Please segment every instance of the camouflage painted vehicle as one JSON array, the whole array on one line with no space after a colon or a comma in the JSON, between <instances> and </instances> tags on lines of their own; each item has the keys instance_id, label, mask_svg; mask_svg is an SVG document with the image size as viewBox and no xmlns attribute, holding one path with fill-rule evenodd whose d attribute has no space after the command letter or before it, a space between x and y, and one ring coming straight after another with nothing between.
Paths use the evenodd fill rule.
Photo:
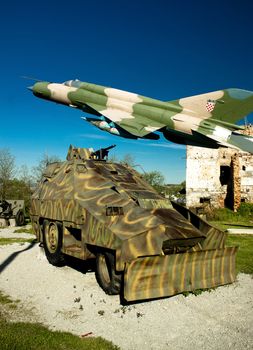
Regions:
<instances>
[{"instance_id":1,"label":"camouflage painted vehicle","mask_svg":"<svg viewBox=\"0 0 253 350\"><path fill-rule=\"evenodd\" d=\"M75 148L70 146L66 161L49 164L41 182L32 197L31 215L32 223L38 239L43 244L49 262L55 265L63 265L67 254L83 260L96 258L96 273L97 281L107 294L120 294L128 301L170 296L181 292L227 284L235 281L235 261L236 247L225 247L226 234L210 225L190 211L174 203L174 210L169 201L161 196L133 169L126 165L109 162L105 159L109 149L103 149L95 152L87 148Z\"/></svg>"}]
</instances>

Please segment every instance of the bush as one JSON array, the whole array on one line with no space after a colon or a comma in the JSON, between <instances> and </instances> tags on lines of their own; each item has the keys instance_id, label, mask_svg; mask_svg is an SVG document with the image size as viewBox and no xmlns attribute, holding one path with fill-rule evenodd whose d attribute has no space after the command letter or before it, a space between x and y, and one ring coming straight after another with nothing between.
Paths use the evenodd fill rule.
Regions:
<instances>
[{"instance_id":1,"label":"bush","mask_svg":"<svg viewBox=\"0 0 253 350\"><path fill-rule=\"evenodd\" d=\"M237 213L235 213L231 210L227 208L218 208L220 209L215 209L211 210L208 214L208 220L221 221L232 221L234 220Z\"/></svg>"},{"instance_id":2,"label":"bush","mask_svg":"<svg viewBox=\"0 0 253 350\"><path fill-rule=\"evenodd\" d=\"M214 209L209 213L208 214L208 220L216 221L220 221L233 223L242 222L248 222L253 221L253 204L251 203L242 203L238 211L237 212L233 212L233 211L227 208L224 208Z\"/></svg>"},{"instance_id":3,"label":"bush","mask_svg":"<svg viewBox=\"0 0 253 350\"><path fill-rule=\"evenodd\" d=\"M247 217L253 219L253 203L241 203L240 207L238 211L238 215L239 214L244 217Z\"/></svg>"}]
</instances>

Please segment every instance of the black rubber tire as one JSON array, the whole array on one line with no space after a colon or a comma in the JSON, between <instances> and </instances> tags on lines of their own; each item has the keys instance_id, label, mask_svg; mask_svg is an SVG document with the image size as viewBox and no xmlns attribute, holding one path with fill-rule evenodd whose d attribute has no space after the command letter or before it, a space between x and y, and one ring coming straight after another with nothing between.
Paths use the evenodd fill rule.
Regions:
<instances>
[{"instance_id":1,"label":"black rubber tire","mask_svg":"<svg viewBox=\"0 0 253 350\"><path fill-rule=\"evenodd\" d=\"M19 210L17 214L15 219L16 221L16 225L19 226L23 226L25 223L25 219L24 212L21 210Z\"/></svg>"},{"instance_id":2,"label":"black rubber tire","mask_svg":"<svg viewBox=\"0 0 253 350\"><path fill-rule=\"evenodd\" d=\"M108 252L98 252L96 256L96 277L97 281L100 286L106 293L106 294L113 295L119 294L121 289L122 281L122 273L120 273L116 272L115 267L115 257L112 253Z\"/></svg>"},{"instance_id":3,"label":"black rubber tire","mask_svg":"<svg viewBox=\"0 0 253 350\"><path fill-rule=\"evenodd\" d=\"M51 221L45 220L43 224L43 243L46 256L50 264L54 265L55 266L64 266L65 264L65 259L64 255L61 250L63 241L62 224L58 222ZM53 241L56 243L55 244L50 243L50 231L52 232L53 229L57 239Z\"/></svg>"}]
</instances>

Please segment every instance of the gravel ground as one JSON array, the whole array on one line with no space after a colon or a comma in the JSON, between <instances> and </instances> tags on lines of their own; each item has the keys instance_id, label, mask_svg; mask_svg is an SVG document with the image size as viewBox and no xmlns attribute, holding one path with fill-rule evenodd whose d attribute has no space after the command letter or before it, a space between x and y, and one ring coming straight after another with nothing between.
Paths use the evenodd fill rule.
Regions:
<instances>
[{"instance_id":1,"label":"gravel ground","mask_svg":"<svg viewBox=\"0 0 253 350\"><path fill-rule=\"evenodd\" d=\"M37 244L32 245L28 243L21 245L17 243L0 247L0 290L14 299L20 299L19 306L26 319L43 323L53 329L68 331L78 335L82 335L91 332L95 336L101 336L120 346L122 350L138 349L142 348L147 349L253 349L253 279L251 275L239 274L237 282L231 285L220 287L211 292L205 292L198 296L191 295L187 297L180 295L168 298L125 306L120 305L119 296L107 296L96 283L94 272L83 273L71 267L57 268L49 264ZM0 237L8 232L7 236L13 237L13 229L0 229Z\"/></svg>"},{"instance_id":2,"label":"gravel ground","mask_svg":"<svg viewBox=\"0 0 253 350\"><path fill-rule=\"evenodd\" d=\"M34 237L35 239L35 235L33 235L28 233L22 232L23 233L18 232L15 232L15 231L20 229L20 227L9 227L2 229L0 227L0 238L20 238L29 239ZM22 227L25 229L29 229L32 227L29 225Z\"/></svg>"}]
</instances>

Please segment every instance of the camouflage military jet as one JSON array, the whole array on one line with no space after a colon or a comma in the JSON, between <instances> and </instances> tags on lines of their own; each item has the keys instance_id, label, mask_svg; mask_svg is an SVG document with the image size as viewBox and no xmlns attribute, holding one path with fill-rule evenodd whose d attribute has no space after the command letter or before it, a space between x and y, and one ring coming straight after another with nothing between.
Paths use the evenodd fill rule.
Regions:
<instances>
[{"instance_id":1,"label":"camouflage military jet","mask_svg":"<svg viewBox=\"0 0 253 350\"><path fill-rule=\"evenodd\" d=\"M253 137L241 133L244 127L233 124L253 111L253 92L234 88L216 91L172 101L165 102L125 91L84 82L77 80L70 80L63 83L37 82L30 88L35 96L78 109L93 115L92 117L83 117L83 119L97 127L114 135L132 139L143 138L157 140L159 136L158 132L162 132L165 138L176 143L193 145L211 148L228 147L253 153Z\"/></svg>"}]
</instances>

